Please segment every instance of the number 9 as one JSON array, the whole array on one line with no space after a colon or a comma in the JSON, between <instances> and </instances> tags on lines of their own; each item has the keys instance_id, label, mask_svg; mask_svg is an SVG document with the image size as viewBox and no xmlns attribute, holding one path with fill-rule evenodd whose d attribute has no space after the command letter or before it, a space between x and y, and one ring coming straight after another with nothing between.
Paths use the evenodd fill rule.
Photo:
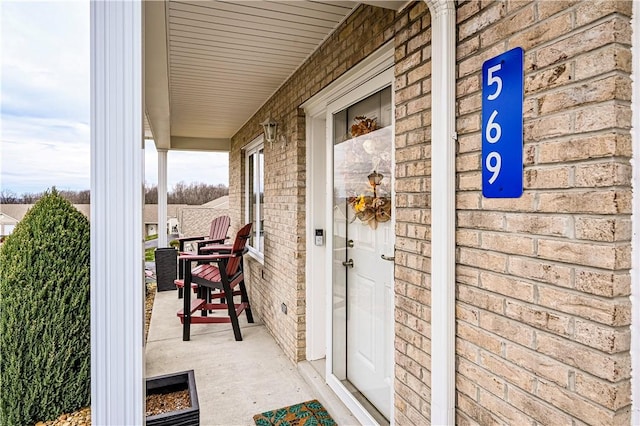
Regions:
<instances>
[{"instance_id":1,"label":"number 9","mask_svg":"<svg viewBox=\"0 0 640 426\"><path fill-rule=\"evenodd\" d=\"M501 168L501 155L497 152L492 152L486 157L485 164L487 170L493 174L489 180L488 179L489 184L493 184L497 178L500 172ZM495 159L495 164L491 163L492 159Z\"/></svg>"}]
</instances>

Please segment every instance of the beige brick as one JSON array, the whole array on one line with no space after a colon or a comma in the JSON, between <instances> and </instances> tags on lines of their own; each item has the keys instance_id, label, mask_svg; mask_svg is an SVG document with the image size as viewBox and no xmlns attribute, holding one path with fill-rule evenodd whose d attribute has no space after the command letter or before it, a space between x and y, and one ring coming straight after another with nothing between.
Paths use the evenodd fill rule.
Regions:
<instances>
[{"instance_id":1,"label":"beige brick","mask_svg":"<svg viewBox=\"0 0 640 426\"><path fill-rule=\"evenodd\" d=\"M531 422L529 418L518 410L514 410L512 406L501 397L497 396L485 391L481 387L479 401L482 406L486 408L495 415L499 416L506 424L521 425L530 424Z\"/></svg>"},{"instance_id":2,"label":"beige brick","mask_svg":"<svg viewBox=\"0 0 640 426\"><path fill-rule=\"evenodd\" d=\"M588 2L580 2L577 6L575 11L576 17L576 25L581 26L596 21L605 16L615 13L621 13L628 16L631 16L632 2L626 1L590 1Z\"/></svg>"},{"instance_id":3,"label":"beige brick","mask_svg":"<svg viewBox=\"0 0 640 426\"><path fill-rule=\"evenodd\" d=\"M573 332L572 320L570 316L547 310L535 305L527 305L513 301L507 299L506 304L505 315L510 318L532 326L542 330L551 332L563 336L569 336Z\"/></svg>"},{"instance_id":4,"label":"beige brick","mask_svg":"<svg viewBox=\"0 0 640 426\"><path fill-rule=\"evenodd\" d=\"M610 299L595 298L589 295L566 289L542 286L538 286L538 303L543 306L607 325L617 326L626 325L629 317L629 307L627 302L620 299L616 300Z\"/></svg>"},{"instance_id":5,"label":"beige brick","mask_svg":"<svg viewBox=\"0 0 640 426\"><path fill-rule=\"evenodd\" d=\"M480 47L480 36L475 36L470 38L469 38L463 42L458 44L456 50L456 60L459 61L473 54L477 53Z\"/></svg>"},{"instance_id":6,"label":"beige brick","mask_svg":"<svg viewBox=\"0 0 640 426\"><path fill-rule=\"evenodd\" d=\"M491 292L524 301L533 302L535 294L535 287L529 283L507 275L502 275L486 272L480 272L480 283L482 288Z\"/></svg>"},{"instance_id":7,"label":"beige brick","mask_svg":"<svg viewBox=\"0 0 640 426\"><path fill-rule=\"evenodd\" d=\"M494 23L495 23L501 20L505 13L505 7L504 3L494 3L476 14L469 17L466 21L459 24L458 26L458 39L463 40L471 36Z\"/></svg>"},{"instance_id":8,"label":"beige brick","mask_svg":"<svg viewBox=\"0 0 640 426\"><path fill-rule=\"evenodd\" d=\"M538 149L540 163L560 162L585 159L606 157L615 155L618 156L630 156L630 147L628 135L610 134L598 135L558 142L541 144Z\"/></svg>"},{"instance_id":9,"label":"beige brick","mask_svg":"<svg viewBox=\"0 0 640 426\"><path fill-rule=\"evenodd\" d=\"M548 90L556 87L561 86L573 81L571 74L571 67L564 63L536 73L528 73L525 78L525 95L532 95L544 90Z\"/></svg>"},{"instance_id":10,"label":"beige brick","mask_svg":"<svg viewBox=\"0 0 640 426\"><path fill-rule=\"evenodd\" d=\"M481 128L481 117L479 113L475 113L463 116L456 117L456 128L460 133L475 132L479 131Z\"/></svg>"},{"instance_id":11,"label":"beige brick","mask_svg":"<svg viewBox=\"0 0 640 426\"><path fill-rule=\"evenodd\" d=\"M624 185L629 186L631 181L632 168L626 164L607 162L576 166L575 174L575 187L598 187L619 186Z\"/></svg>"},{"instance_id":12,"label":"beige brick","mask_svg":"<svg viewBox=\"0 0 640 426\"><path fill-rule=\"evenodd\" d=\"M532 373L538 377L555 382L562 386L568 386L569 382L569 376L570 368L563 364L543 355L537 351L528 349L512 343L507 343L504 357L509 361L521 368Z\"/></svg>"},{"instance_id":13,"label":"beige brick","mask_svg":"<svg viewBox=\"0 0 640 426\"><path fill-rule=\"evenodd\" d=\"M418 97L422 95L422 85L418 82L396 91L396 104L401 104L410 100ZM396 126L396 132L400 133L404 130L399 130Z\"/></svg>"},{"instance_id":14,"label":"beige brick","mask_svg":"<svg viewBox=\"0 0 640 426\"><path fill-rule=\"evenodd\" d=\"M536 197L534 193L530 191L526 191L521 197L516 199L498 198L482 198L482 209L488 210L509 211L532 211L535 207L535 199Z\"/></svg>"},{"instance_id":15,"label":"beige brick","mask_svg":"<svg viewBox=\"0 0 640 426\"><path fill-rule=\"evenodd\" d=\"M630 267L629 258L626 253L625 247L608 244L598 244L592 243L588 244L580 243L576 243L564 240L551 240L539 239L537 249L538 256L544 259L555 260L573 264L597 267L607 269L621 269Z\"/></svg>"},{"instance_id":16,"label":"beige brick","mask_svg":"<svg viewBox=\"0 0 640 426\"><path fill-rule=\"evenodd\" d=\"M459 285L457 298L459 301L468 303L469 305L500 314L504 312L504 297L463 285Z\"/></svg>"},{"instance_id":17,"label":"beige brick","mask_svg":"<svg viewBox=\"0 0 640 426\"><path fill-rule=\"evenodd\" d=\"M462 78L458 78L456 81L456 91L457 97L463 97L480 91L481 87L481 81L479 75L472 75Z\"/></svg>"},{"instance_id":18,"label":"beige brick","mask_svg":"<svg viewBox=\"0 0 640 426\"><path fill-rule=\"evenodd\" d=\"M601 241L609 242L620 241L629 241L631 237L631 223L629 219L624 219L616 217L603 218L595 217L578 217L575 221L575 237L582 240Z\"/></svg>"},{"instance_id":19,"label":"beige brick","mask_svg":"<svg viewBox=\"0 0 640 426\"><path fill-rule=\"evenodd\" d=\"M477 308L470 306L465 305L458 303L456 306L456 316L457 320L466 322L473 325L478 325L479 312Z\"/></svg>"},{"instance_id":20,"label":"beige brick","mask_svg":"<svg viewBox=\"0 0 640 426\"><path fill-rule=\"evenodd\" d=\"M458 150L459 154L471 152L478 152L481 148L481 138L479 134L473 134L471 135L459 135L458 140Z\"/></svg>"},{"instance_id":21,"label":"beige brick","mask_svg":"<svg viewBox=\"0 0 640 426\"><path fill-rule=\"evenodd\" d=\"M461 191L480 190L481 188L481 172L480 171L476 172L469 172L462 174L458 174L458 180L457 189Z\"/></svg>"},{"instance_id":22,"label":"beige brick","mask_svg":"<svg viewBox=\"0 0 640 426\"><path fill-rule=\"evenodd\" d=\"M614 104L616 103L610 103L595 106L576 112L575 125L580 132L588 132L608 129L617 127L626 128L630 128L631 124L631 111L627 106Z\"/></svg>"},{"instance_id":23,"label":"beige brick","mask_svg":"<svg viewBox=\"0 0 640 426\"><path fill-rule=\"evenodd\" d=\"M576 393L609 409L616 410L628 406L631 402L631 386L630 381L626 380L618 383L611 383L577 371L575 379L575 389Z\"/></svg>"},{"instance_id":24,"label":"beige brick","mask_svg":"<svg viewBox=\"0 0 640 426\"><path fill-rule=\"evenodd\" d=\"M566 167L554 167L552 168L529 168L524 171L524 190L533 189L570 188L570 169Z\"/></svg>"},{"instance_id":25,"label":"beige brick","mask_svg":"<svg viewBox=\"0 0 640 426\"><path fill-rule=\"evenodd\" d=\"M502 233L495 233L483 232L481 240L483 249L499 252L511 255L522 255L529 256L535 254L535 239L525 236Z\"/></svg>"},{"instance_id":26,"label":"beige brick","mask_svg":"<svg viewBox=\"0 0 640 426\"><path fill-rule=\"evenodd\" d=\"M478 13L480 9L480 1L474 0L476 1L471 1L463 2L458 5L456 9L456 21L458 24L467 19L468 19Z\"/></svg>"},{"instance_id":27,"label":"beige brick","mask_svg":"<svg viewBox=\"0 0 640 426\"><path fill-rule=\"evenodd\" d=\"M630 277L627 273L617 274L606 272L598 272L590 270L577 270L575 280L575 288L580 291L606 297L627 296L630 294Z\"/></svg>"},{"instance_id":28,"label":"beige brick","mask_svg":"<svg viewBox=\"0 0 640 426\"><path fill-rule=\"evenodd\" d=\"M456 195L456 210L476 210L480 208L481 194L477 192L458 192Z\"/></svg>"},{"instance_id":29,"label":"beige brick","mask_svg":"<svg viewBox=\"0 0 640 426\"><path fill-rule=\"evenodd\" d=\"M469 211L465 212L458 212L457 217L458 227L463 228L470 228L501 231L504 227L504 215L500 213L489 212L485 211Z\"/></svg>"},{"instance_id":30,"label":"beige brick","mask_svg":"<svg viewBox=\"0 0 640 426\"><path fill-rule=\"evenodd\" d=\"M477 400L478 387L474 381L468 379L464 376L460 374L456 374L455 380L456 392L463 394L473 400Z\"/></svg>"},{"instance_id":31,"label":"beige brick","mask_svg":"<svg viewBox=\"0 0 640 426\"><path fill-rule=\"evenodd\" d=\"M480 315L480 327L497 335L528 347L532 347L534 343L534 330L527 326L516 322L502 316L487 312L482 312Z\"/></svg>"},{"instance_id":32,"label":"beige brick","mask_svg":"<svg viewBox=\"0 0 640 426\"><path fill-rule=\"evenodd\" d=\"M553 92L539 96L538 101L540 114L546 114L570 109L579 106L616 99L621 100L630 100L631 88L629 79L614 75L595 81L590 80L578 85L568 86L562 90Z\"/></svg>"},{"instance_id":33,"label":"beige brick","mask_svg":"<svg viewBox=\"0 0 640 426\"><path fill-rule=\"evenodd\" d=\"M474 363L478 363L480 349L475 345L463 339L456 337L456 355L464 358Z\"/></svg>"},{"instance_id":34,"label":"beige brick","mask_svg":"<svg viewBox=\"0 0 640 426\"><path fill-rule=\"evenodd\" d=\"M562 411L547 404L532 396L532 394L523 392L513 387L509 387L508 392L508 402L517 409L530 416L542 425L572 425L572 418Z\"/></svg>"},{"instance_id":35,"label":"beige brick","mask_svg":"<svg viewBox=\"0 0 640 426\"><path fill-rule=\"evenodd\" d=\"M536 3L538 17L540 20L545 19L558 13L563 12L569 9L574 5L580 2L580 0L569 0L565 1L541 1Z\"/></svg>"},{"instance_id":36,"label":"beige brick","mask_svg":"<svg viewBox=\"0 0 640 426\"><path fill-rule=\"evenodd\" d=\"M470 74L478 73L482 70L482 65L485 61L498 55L504 52L504 48L502 44L498 44L482 51L480 55L471 56L458 62L458 77L464 77Z\"/></svg>"},{"instance_id":37,"label":"beige brick","mask_svg":"<svg viewBox=\"0 0 640 426\"><path fill-rule=\"evenodd\" d=\"M538 141L555 137L572 134L573 133L572 124L573 121L571 115L566 113L549 117L545 117L541 119L532 120L524 123L524 137L526 141Z\"/></svg>"},{"instance_id":38,"label":"beige brick","mask_svg":"<svg viewBox=\"0 0 640 426\"><path fill-rule=\"evenodd\" d=\"M537 337L537 341L538 345L537 349L540 353L545 354L563 363L576 368L600 378L612 381L617 381L629 377L630 373L630 360L628 354L605 354L599 351L588 348L566 340L541 333Z\"/></svg>"},{"instance_id":39,"label":"beige brick","mask_svg":"<svg viewBox=\"0 0 640 426\"><path fill-rule=\"evenodd\" d=\"M612 71L622 71L627 73L631 73L631 53L629 48L618 45L609 45L595 51L589 52L579 57L575 64L575 80L579 81L583 80Z\"/></svg>"},{"instance_id":40,"label":"beige brick","mask_svg":"<svg viewBox=\"0 0 640 426\"><path fill-rule=\"evenodd\" d=\"M582 52L593 50L611 43L630 43L630 27L628 24L628 19L613 16L608 20L579 32L575 32L570 36L553 43L540 48L536 53L536 59L535 64L537 68L541 68L561 62L574 57Z\"/></svg>"},{"instance_id":41,"label":"beige brick","mask_svg":"<svg viewBox=\"0 0 640 426\"><path fill-rule=\"evenodd\" d=\"M518 32L523 28L529 27L534 21L534 7L532 3L519 10L515 13L511 13L492 26L480 33L480 43L483 48L503 41L513 34Z\"/></svg>"},{"instance_id":42,"label":"beige brick","mask_svg":"<svg viewBox=\"0 0 640 426\"><path fill-rule=\"evenodd\" d=\"M520 46L527 52L543 44L551 41L570 32L572 28L572 15L570 11L567 12L548 20L532 25L517 27L518 32L509 38L509 48Z\"/></svg>"},{"instance_id":43,"label":"beige brick","mask_svg":"<svg viewBox=\"0 0 640 426\"><path fill-rule=\"evenodd\" d=\"M579 397L575 394L554 384L540 381L538 385L538 394L540 398L576 417L590 424L614 424L614 413L599 406L589 402Z\"/></svg>"},{"instance_id":44,"label":"beige brick","mask_svg":"<svg viewBox=\"0 0 640 426\"><path fill-rule=\"evenodd\" d=\"M482 106L482 98L479 92L469 96L465 97L458 100L457 105L457 113L459 116L480 111Z\"/></svg>"},{"instance_id":45,"label":"beige brick","mask_svg":"<svg viewBox=\"0 0 640 426\"><path fill-rule=\"evenodd\" d=\"M629 350L630 346L630 330L627 328L614 328L605 326L579 319L575 319L575 340L588 346L602 351L608 353L616 353Z\"/></svg>"},{"instance_id":46,"label":"beige brick","mask_svg":"<svg viewBox=\"0 0 640 426\"><path fill-rule=\"evenodd\" d=\"M477 384L481 388L498 395L504 395L505 385L504 381L495 371L487 370L475 364L470 362L463 358L459 358L456 369L458 374L469 379L471 381Z\"/></svg>"},{"instance_id":47,"label":"beige brick","mask_svg":"<svg viewBox=\"0 0 640 426\"><path fill-rule=\"evenodd\" d=\"M506 268L507 256L502 254L494 253L468 248L460 248L459 263L470 266L473 266L497 272L506 272Z\"/></svg>"},{"instance_id":48,"label":"beige brick","mask_svg":"<svg viewBox=\"0 0 640 426\"><path fill-rule=\"evenodd\" d=\"M538 193L538 211L558 214L565 213L615 214L629 212L629 193L624 191L613 191L604 190L600 191L570 192L560 192Z\"/></svg>"},{"instance_id":49,"label":"beige brick","mask_svg":"<svg viewBox=\"0 0 640 426\"><path fill-rule=\"evenodd\" d=\"M478 287L479 283L479 271L476 269L457 264L456 267L456 279L457 283L467 284Z\"/></svg>"},{"instance_id":50,"label":"beige brick","mask_svg":"<svg viewBox=\"0 0 640 426\"><path fill-rule=\"evenodd\" d=\"M480 234L478 231L468 230L457 230L456 233L456 245L476 248L480 248Z\"/></svg>"},{"instance_id":51,"label":"beige brick","mask_svg":"<svg viewBox=\"0 0 640 426\"><path fill-rule=\"evenodd\" d=\"M570 217L537 215L505 214L506 222L506 231L514 233L523 233L539 235L562 236L567 236L570 229L571 222Z\"/></svg>"},{"instance_id":52,"label":"beige brick","mask_svg":"<svg viewBox=\"0 0 640 426\"><path fill-rule=\"evenodd\" d=\"M480 348L494 353L499 354L501 350L501 343L499 339L488 333L482 330L462 322L457 324L457 333L460 338L474 344Z\"/></svg>"},{"instance_id":53,"label":"beige brick","mask_svg":"<svg viewBox=\"0 0 640 426\"><path fill-rule=\"evenodd\" d=\"M522 389L532 393L535 391L536 376L520 368L503 358L482 351L480 355L481 362L481 366L491 373L496 375L508 383L513 384ZM479 382L479 385L483 387L483 382ZM509 385L507 388L511 388Z\"/></svg>"},{"instance_id":54,"label":"beige brick","mask_svg":"<svg viewBox=\"0 0 640 426\"><path fill-rule=\"evenodd\" d=\"M479 424L484 426L499 425L504 423L500 422L491 412L484 408L480 404L461 394L458 394L457 408Z\"/></svg>"}]
</instances>

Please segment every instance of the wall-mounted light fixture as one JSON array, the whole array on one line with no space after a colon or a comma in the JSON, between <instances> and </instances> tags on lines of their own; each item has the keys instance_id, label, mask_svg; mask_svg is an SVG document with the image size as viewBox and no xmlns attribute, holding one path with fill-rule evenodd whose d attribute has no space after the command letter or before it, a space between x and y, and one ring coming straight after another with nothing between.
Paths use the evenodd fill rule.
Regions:
<instances>
[{"instance_id":1,"label":"wall-mounted light fixture","mask_svg":"<svg viewBox=\"0 0 640 426\"><path fill-rule=\"evenodd\" d=\"M277 130L278 124L270 114L269 117L263 122L261 124L263 128L265 140L272 145L276 141L277 135Z\"/></svg>"}]
</instances>

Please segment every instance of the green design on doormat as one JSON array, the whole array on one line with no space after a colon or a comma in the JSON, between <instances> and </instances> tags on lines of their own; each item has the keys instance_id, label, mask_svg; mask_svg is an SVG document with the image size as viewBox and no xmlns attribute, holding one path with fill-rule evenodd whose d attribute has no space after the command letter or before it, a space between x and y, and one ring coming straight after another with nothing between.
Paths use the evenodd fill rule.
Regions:
<instances>
[{"instance_id":1,"label":"green design on doormat","mask_svg":"<svg viewBox=\"0 0 640 426\"><path fill-rule=\"evenodd\" d=\"M257 426L332 426L337 425L319 401L314 399L297 404L277 409L254 415L253 418Z\"/></svg>"}]
</instances>

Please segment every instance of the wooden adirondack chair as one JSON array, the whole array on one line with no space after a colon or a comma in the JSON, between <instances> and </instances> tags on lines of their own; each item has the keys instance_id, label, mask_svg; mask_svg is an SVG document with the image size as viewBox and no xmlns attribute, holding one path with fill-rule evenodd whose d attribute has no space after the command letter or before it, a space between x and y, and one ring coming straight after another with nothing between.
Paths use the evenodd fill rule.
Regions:
<instances>
[{"instance_id":1,"label":"wooden adirondack chair","mask_svg":"<svg viewBox=\"0 0 640 426\"><path fill-rule=\"evenodd\" d=\"M184 292L184 307L177 314L183 325L183 341L190 340L190 324L215 323L231 323L236 341L241 341L242 337L238 317L244 311L250 324L254 322L245 285L242 264L242 259L245 252L252 225L248 223L239 230L232 246L225 246L224 251L211 254L187 254L179 256L179 261L185 264L184 270L185 274L182 286L188 288L195 283L200 290L198 298L191 302L191 291ZM208 316L211 311L227 311L224 316L218 315ZM202 317L191 315L200 309ZM240 296L240 303L234 302L234 296ZM212 303L211 298L219 299L219 303ZM191 268L191 262L198 262L197 266ZM211 290L218 291L211 296Z\"/></svg>"},{"instance_id":2,"label":"wooden adirondack chair","mask_svg":"<svg viewBox=\"0 0 640 426\"><path fill-rule=\"evenodd\" d=\"M178 238L179 246L179 255L193 254L185 251L185 243L190 242L196 242L196 254L201 254L202 247L213 244L223 244L228 238L228 230L230 226L230 217L227 215L223 215L212 220L210 227L209 235L205 236L187 237ZM183 265L179 262L178 267L178 278L179 280L184 278L184 272L182 268ZM176 284L178 288L178 298L183 298L183 287L177 284L177 279Z\"/></svg>"}]
</instances>

